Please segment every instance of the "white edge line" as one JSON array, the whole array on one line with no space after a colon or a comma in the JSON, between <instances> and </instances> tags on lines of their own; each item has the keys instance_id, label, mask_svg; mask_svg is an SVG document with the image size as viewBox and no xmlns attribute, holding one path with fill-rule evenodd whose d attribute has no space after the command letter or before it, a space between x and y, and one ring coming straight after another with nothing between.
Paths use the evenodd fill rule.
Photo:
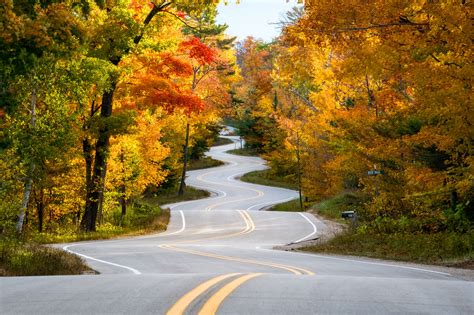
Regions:
<instances>
[{"instance_id":1,"label":"white edge line","mask_svg":"<svg viewBox=\"0 0 474 315\"><path fill-rule=\"evenodd\" d=\"M445 275L452 276L450 275L452 274L443 272L426 269L413 267L406 266L402 266L391 264L387 264L374 262L370 262L355 260L342 258L325 256L315 254L313 256L330 259L339 260L344 261L361 263L375 265L385 266L399 268L426 272ZM312 254L307 254L310 255Z\"/></svg>"},{"instance_id":2,"label":"white edge line","mask_svg":"<svg viewBox=\"0 0 474 315\"><path fill-rule=\"evenodd\" d=\"M110 262L99 259L94 258L86 255L75 252L69 249L68 248L76 245L66 245L68 246L64 246L63 249L64 250L68 252L79 256L87 259L99 262L126 269L133 272L134 274L139 275L142 273L133 268L126 266Z\"/></svg>"},{"instance_id":3,"label":"white edge line","mask_svg":"<svg viewBox=\"0 0 474 315\"><path fill-rule=\"evenodd\" d=\"M350 262L359 263L363 264L376 265L388 267L398 268L411 270L424 272L437 274L449 276L453 276L449 273L448 273L437 271L426 269L413 267L390 264L381 263L365 261L361 260L350 259L335 257L321 255L310 253L294 252L294 251L289 254L294 255L302 255L311 257L315 257L319 258L336 260ZM268 251L274 251L274 249L259 248L259 250Z\"/></svg>"},{"instance_id":4,"label":"white edge line","mask_svg":"<svg viewBox=\"0 0 474 315\"><path fill-rule=\"evenodd\" d=\"M315 224L306 216L303 213L299 212L298 214L302 216L305 219L311 224L313 228L313 232L302 238L298 240L294 241L294 243L298 243L306 239L307 239L317 233L317 228Z\"/></svg>"},{"instance_id":5,"label":"white edge line","mask_svg":"<svg viewBox=\"0 0 474 315\"><path fill-rule=\"evenodd\" d=\"M163 234L163 236L175 235L176 234L180 233L184 231L186 227L186 223L184 213L182 210L179 210L180 214L181 214L182 222L182 226L180 230L167 234Z\"/></svg>"},{"instance_id":6,"label":"white edge line","mask_svg":"<svg viewBox=\"0 0 474 315\"><path fill-rule=\"evenodd\" d=\"M246 211L250 211L254 208L260 208L259 210L267 206L273 205L277 205L285 202L297 199L297 197L290 197L285 199L274 201L262 203L255 205L252 206L246 209Z\"/></svg>"}]
</instances>

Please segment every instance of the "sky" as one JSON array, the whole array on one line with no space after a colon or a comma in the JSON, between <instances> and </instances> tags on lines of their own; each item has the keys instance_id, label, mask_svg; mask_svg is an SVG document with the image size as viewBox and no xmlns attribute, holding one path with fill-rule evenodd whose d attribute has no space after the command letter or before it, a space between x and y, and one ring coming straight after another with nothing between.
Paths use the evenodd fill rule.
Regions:
<instances>
[{"instance_id":1,"label":"sky","mask_svg":"<svg viewBox=\"0 0 474 315\"><path fill-rule=\"evenodd\" d=\"M265 41L270 41L275 37L279 35L280 31L277 25L273 25L270 23L277 23L285 13L297 4L297 0L264 0L242 0L237 5L235 0L229 0L226 6L222 0L218 7L217 23L230 25L226 33L232 36L237 36L240 41L248 36L252 36L258 39L262 39Z\"/></svg>"}]
</instances>

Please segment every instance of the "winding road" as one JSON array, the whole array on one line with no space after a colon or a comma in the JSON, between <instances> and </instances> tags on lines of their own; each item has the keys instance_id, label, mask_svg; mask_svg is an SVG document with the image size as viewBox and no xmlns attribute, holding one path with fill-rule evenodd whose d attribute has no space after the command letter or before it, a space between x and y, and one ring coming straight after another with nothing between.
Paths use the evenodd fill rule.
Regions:
<instances>
[{"instance_id":1,"label":"winding road","mask_svg":"<svg viewBox=\"0 0 474 315\"><path fill-rule=\"evenodd\" d=\"M100 275L0 278L1 314L253 314L372 314L401 313L446 314L474 314L474 282L461 280L435 267L404 264L374 260L310 254L273 250L274 246L313 239L326 230L325 225L309 213L257 211L269 205L294 199L298 195L294 191L244 183L236 179L245 173L266 168L260 158L231 155L224 152L234 148L236 143L212 148L208 154L215 159L224 161L226 166L189 172L187 184L213 192L211 198L169 205L172 214L167 232L134 238L63 244L64 249L82 256Z\"/></svg>"}]
</instances>

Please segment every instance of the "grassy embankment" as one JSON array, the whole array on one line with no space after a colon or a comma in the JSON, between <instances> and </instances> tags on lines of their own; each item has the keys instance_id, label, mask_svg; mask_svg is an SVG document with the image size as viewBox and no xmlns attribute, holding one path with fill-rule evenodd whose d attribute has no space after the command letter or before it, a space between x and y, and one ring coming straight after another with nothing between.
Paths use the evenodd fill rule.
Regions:
<instances>
[{"instance_id":1,"label":"grassy embankment","mask_svg":"<svg viewBox=\"0 0 474 315\"><path fill-rule=\"evenodd\" d=\"M60 249L40 245L30 242L21 242L17 240L3 240L0 243L0 276L29 276L52 275L70 275L81 274L89 272L93 272L84 262L80 257L66 252Z\"/></svg>"},{"instance_id":2,"label":"grassy embankment","mask_svg":"<svg viewBox=\"0 0 474 315\"><path fill-rule=\"evenodd\" d=\"M133 236L166 230L170 215L169 211L158 206L175 202L199 199L210 196L208 192L187 187L184 196L177 196L175 189L161 192L156 196L144 198L129 205L126 214L123 218L119 208L103 218L103 224L99 224L96 232L83 233L74 228L58 228L55 232L41 233L29 231L19 239L15 237L3 238L0 243L0 276L62 275L72 275L93 272L80 257L52 247L41 245L45 244L107 239L123 236ZM219 166L223 163L206 157L205 159L190 162L190 169L199 169ZM224 139L219 141L214 145L231 144L232 140Z\"/></svg>"},{"instance_id":3,"label":"grassy embankment","mask_svg":"<svg viewBox=\"0 0 474 315\"><path fill-rule=\"evenodd\" d=\"M169 211L162 209L154 203L145 200L141 200L129 206L127 215L122 217L120 211L116 210L109 214L104 223L99 225L96 232L84 233L73 227L66 227L45 233L27 231L20 239L15 237L5 238L0 242L0 276L21 276L44 275L73 275L91 271L80 257L68 253L62 250L43 245L44 244L71 242L89 240L109 239L120 236L132 236L165 230L169 220Z\"/></svg>"},{"instance_id":4,"label":"grassy embankment","mask_svg":"<svg viewBox=\"0 0 474 315\"><path fill-rule=\"evenodd\" d=\"M204 158L197 160L191 160L189 164L188 169L189 171L209 168L216 167L223 165L224 165L224 163L220 161L212 159L213 158L208 157L204 157Z\"/></svg>"},{"instance_id":5,"label":"grassy embankment","mask_svg":"<svg viewBox=\"0 0 474 315\"><path fill-rule=\"evenodd\" d=\"M233 141L227 138L219 137L220 138L216 138L218 139L214 141L213 146L218 146L230 144L234 143Z\"/></svg>"},{"instance_id":6,"label":"grassy embankment","mask_svg":"<svg viewBox=\"0 0 474 315\"><path fill-rule=\"evenodd\" d=\"M302 248L303 251L348 255L363 256L384 259L469 268L474 269L474 231L463 233L448 231L433 233L424 233L420 231L409 231L396 221L388 222L366 222L359 220L357 228L351 228L347 223L347 229L327 242L313 246ZM305 203L305 209L318 214L325 218L343 223L341 212L347 210L355 210L362 213L365 201L362 195L354 193L343 193L318 203L311 204ZM294 188L292 185L277 177L271 177L268 171L254 172L242 177L243 181L279 187ZM286 203L274 206L269 210L280 211L300 211L298 199Z\"/></svg>"},{"instance_id":7,"label":"grassy embankment","mask_svg":"<svg viewBox=\"0 0 474 315\"><path fill-rule=\"evenodd\" d=\"M260 171L256 171L248 173L242 176L240 180L251 183L263 185L297 190L298 188L297 184L293 181L289 179L282 176L276 176L269 171L271 170L264 170ZM301 211L299 199L272 206L272 207L267 210L274 211ZM306 203L305 206L309 206Z\"/></svg>"},{"instance_id":8,"label":"grassy embankment","mask_svg":"<svg viewBox=\"0 0 474 315\"><path fill-rule=\"evenodd\" d=\"M400 219L378 219L370 221L361 219L355 228L348 228L345 232L322 244L303 248L304 251L352 255L429 264L474 268L474 230L462 233L447 230L429 233L420 228L420 221L414 218L410 219L402 218ZM315 212L327 218L333 219L340 218L340 213L345 210L355 210L363 214L364 201L363 197L355 194L345 193L319 203L312 206Z\"/></svg>"},{"instance_id":9,"label":"grassy embankment","mask_svg":"<svg viewBox=\"0 0 474 315\"><path fill-rule=\"evenodd\" d=\"M243 156L258 156L259 154L257 150L256 149L248 148L243 148L241 149L235 149L227 151L227 153L232 154Z\"/></svg>"},{"instance_id":10,"label":"grassy embankment","mask_svg":"<svg viewBox=\"0 0 474 315\"><path fill-rule=\"evenodd\" d=\"M211 157L203 157L203 158L196 160L190 160L188 168L188 170L194 170L203 169L221 166L225 164L224 163L220 161L212 159ZM232 140L225 138L220 137L214 141L213 146L219 146L223 145L232 144L233 142Z\"/></svg>"}]
</instances>

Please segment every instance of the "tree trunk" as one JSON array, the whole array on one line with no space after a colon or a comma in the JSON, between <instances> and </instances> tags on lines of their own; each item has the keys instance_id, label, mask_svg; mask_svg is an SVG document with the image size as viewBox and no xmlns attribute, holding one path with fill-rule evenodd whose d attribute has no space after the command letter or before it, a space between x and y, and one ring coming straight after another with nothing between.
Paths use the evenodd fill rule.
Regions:
<instances>
[{"instance_id":1,"label":"tree trunk","mask_svg":"<svg viewBox=\"0 0 474 315\"><path fill-rule=\"evenodd\" d=\"M297 170L298 186L299 198L300 210L303 211L304 211L303 201L302 196L302 191L301 166L300 146L300 143L299 134L297 134L297 146L296 150L297 162Z\"/></svg>"},{"instance_id":2,"label":"tree trunk","mask_svg":"<svg viewBox=\"0 0 474 315\"><path fill-rule=\"evenodd\" d=\"M107 164L105 164L104 168L101 175L102 177L100 194L99 199L99 205L97 218L97 222L100 224L102 223L103 217L104 196L105 190L105 180L107 168Z\"/></svg>"},{"instance_id":3,"label":"tree trunk","mask_svg":"<svg viewBox=\"0 0 474 315\"><path fill-rule=\"evenodd\" d=\"M183 168L180 186L179 189L178 196L182 196L184 194L185 188L185 182L187 167L188 157L189 137L190 130L190 126L189 121L186 126L186 132L185 143L183 151Z\"/></svg>"},{"instance_id":4,"label":"tree trunk","mask_svg":"<svg viewBox=\"0 0 474 315\"><path fill-rule=\"evenodd\" d=\"M37 206L38 224L38 232L40 232L40 234L43 230L43 226L44 210L44 189L42 188L40 188L40 193L39 197L36 202Z\"/></svg>"},{"instance_id":5,"label":"tree trunk","mask_svg":"<svg viewBox=\"0 0 474 315\"><path fill-rule=\"evenodd\" d=\"M120 200L121 208L121 214L123 218L125 216L127 211L126 200L125 193L126 195L126 188L125 184L122 184L121 187L121 196Z\"/></svg>"},{"instance_id":6,"label":"tree trunk","mask_svg":"<svg viewBox=\"0 0 474 315\"><path fill-rule=\"evenodd\" d=\"M126 180L125 175L126 177L125 170L125 162L123 150L122 149L120 156L120 160L122 164L122 173L123 177L122 180L122 184L120 188L121 198L120 196L121 211L122 219L126 214Z\"/></svg>"},{"instance_id":7,"label":"tree trunk","mask_svg":"<svg viewBox=\"0 0 474 315\"><path fill-rule=\"evenodd\" d=\"M100 201L103 190L103 184L106 174L106 163L109 146L110 133L107 124L103 124L99 129L98 139L95 148L95 157L90 184L87 188L86 205L85 212L81 222L81 229L85 231L96 231L96 224ZM116 86L114 81L110 90L105 92L102 97L101 111L100 115L103 120L111 116L113 105L113 96Z\"/></svg>"},{"instance_id":8,"label":"tree trunk","mask_svg":"<svg viewBox=\"0 0 474 315\"><path fill-rule=\"evenodd\" d=\"M95 146L95 156L90 185L87 188L86 202L84 215L81 221L81 229L85 231L95 231L98 212L103 199L103 194L104 180L106 176L106 167L110 136L107 124L105 124L99 128L98 135L98 139ZM111 89L103 93L102 98L101 109L100 118L107 118L112 115L113 101L113 97L116 87L116 79L112 79ZM134 37L133 41L135 45L139 44L143 36L145 28L152 20L158 12L163 11L173 3L165 1L158 6L154 4L143 23L143 29L141 33ZM122 55L114 55L109 57L109 62L116 66L120 63ZM129 52L128 48L125 53Z\"/></svg>"},{"instance_id":9,"label":"tree trunk","mask_svg":"<svg viewBox=\"0 0 474 315\"><path fill-rule=\"evenodd\" d=\"M91 184L92 171L93 157L92 145L87 137L86 136L83 140L83 154L85 162L86 174L85 173L86 183L86 187L89 187Z\"/></svg>"},{"instance_id":10,"label":"tree trunk","mask_svg":"<svg viewBox=\"0 0 474 315\"><path fill-rule=\"evenodd\" d=\"M19 213L18 220L16 225L16 229L17 233L21 233L23 228L23 224L25 219L25 215L28 205L32 188L33 182L33 174L35 170L36 165L35 165L34 161L30 161L27 177L25 181L23 196L22 203ZM30 109L31 115L30 128L33 129L36 127L36 105L37 99L36 90L37 89L33 88L31 98Z\"/></svg>"}]
</instances>

